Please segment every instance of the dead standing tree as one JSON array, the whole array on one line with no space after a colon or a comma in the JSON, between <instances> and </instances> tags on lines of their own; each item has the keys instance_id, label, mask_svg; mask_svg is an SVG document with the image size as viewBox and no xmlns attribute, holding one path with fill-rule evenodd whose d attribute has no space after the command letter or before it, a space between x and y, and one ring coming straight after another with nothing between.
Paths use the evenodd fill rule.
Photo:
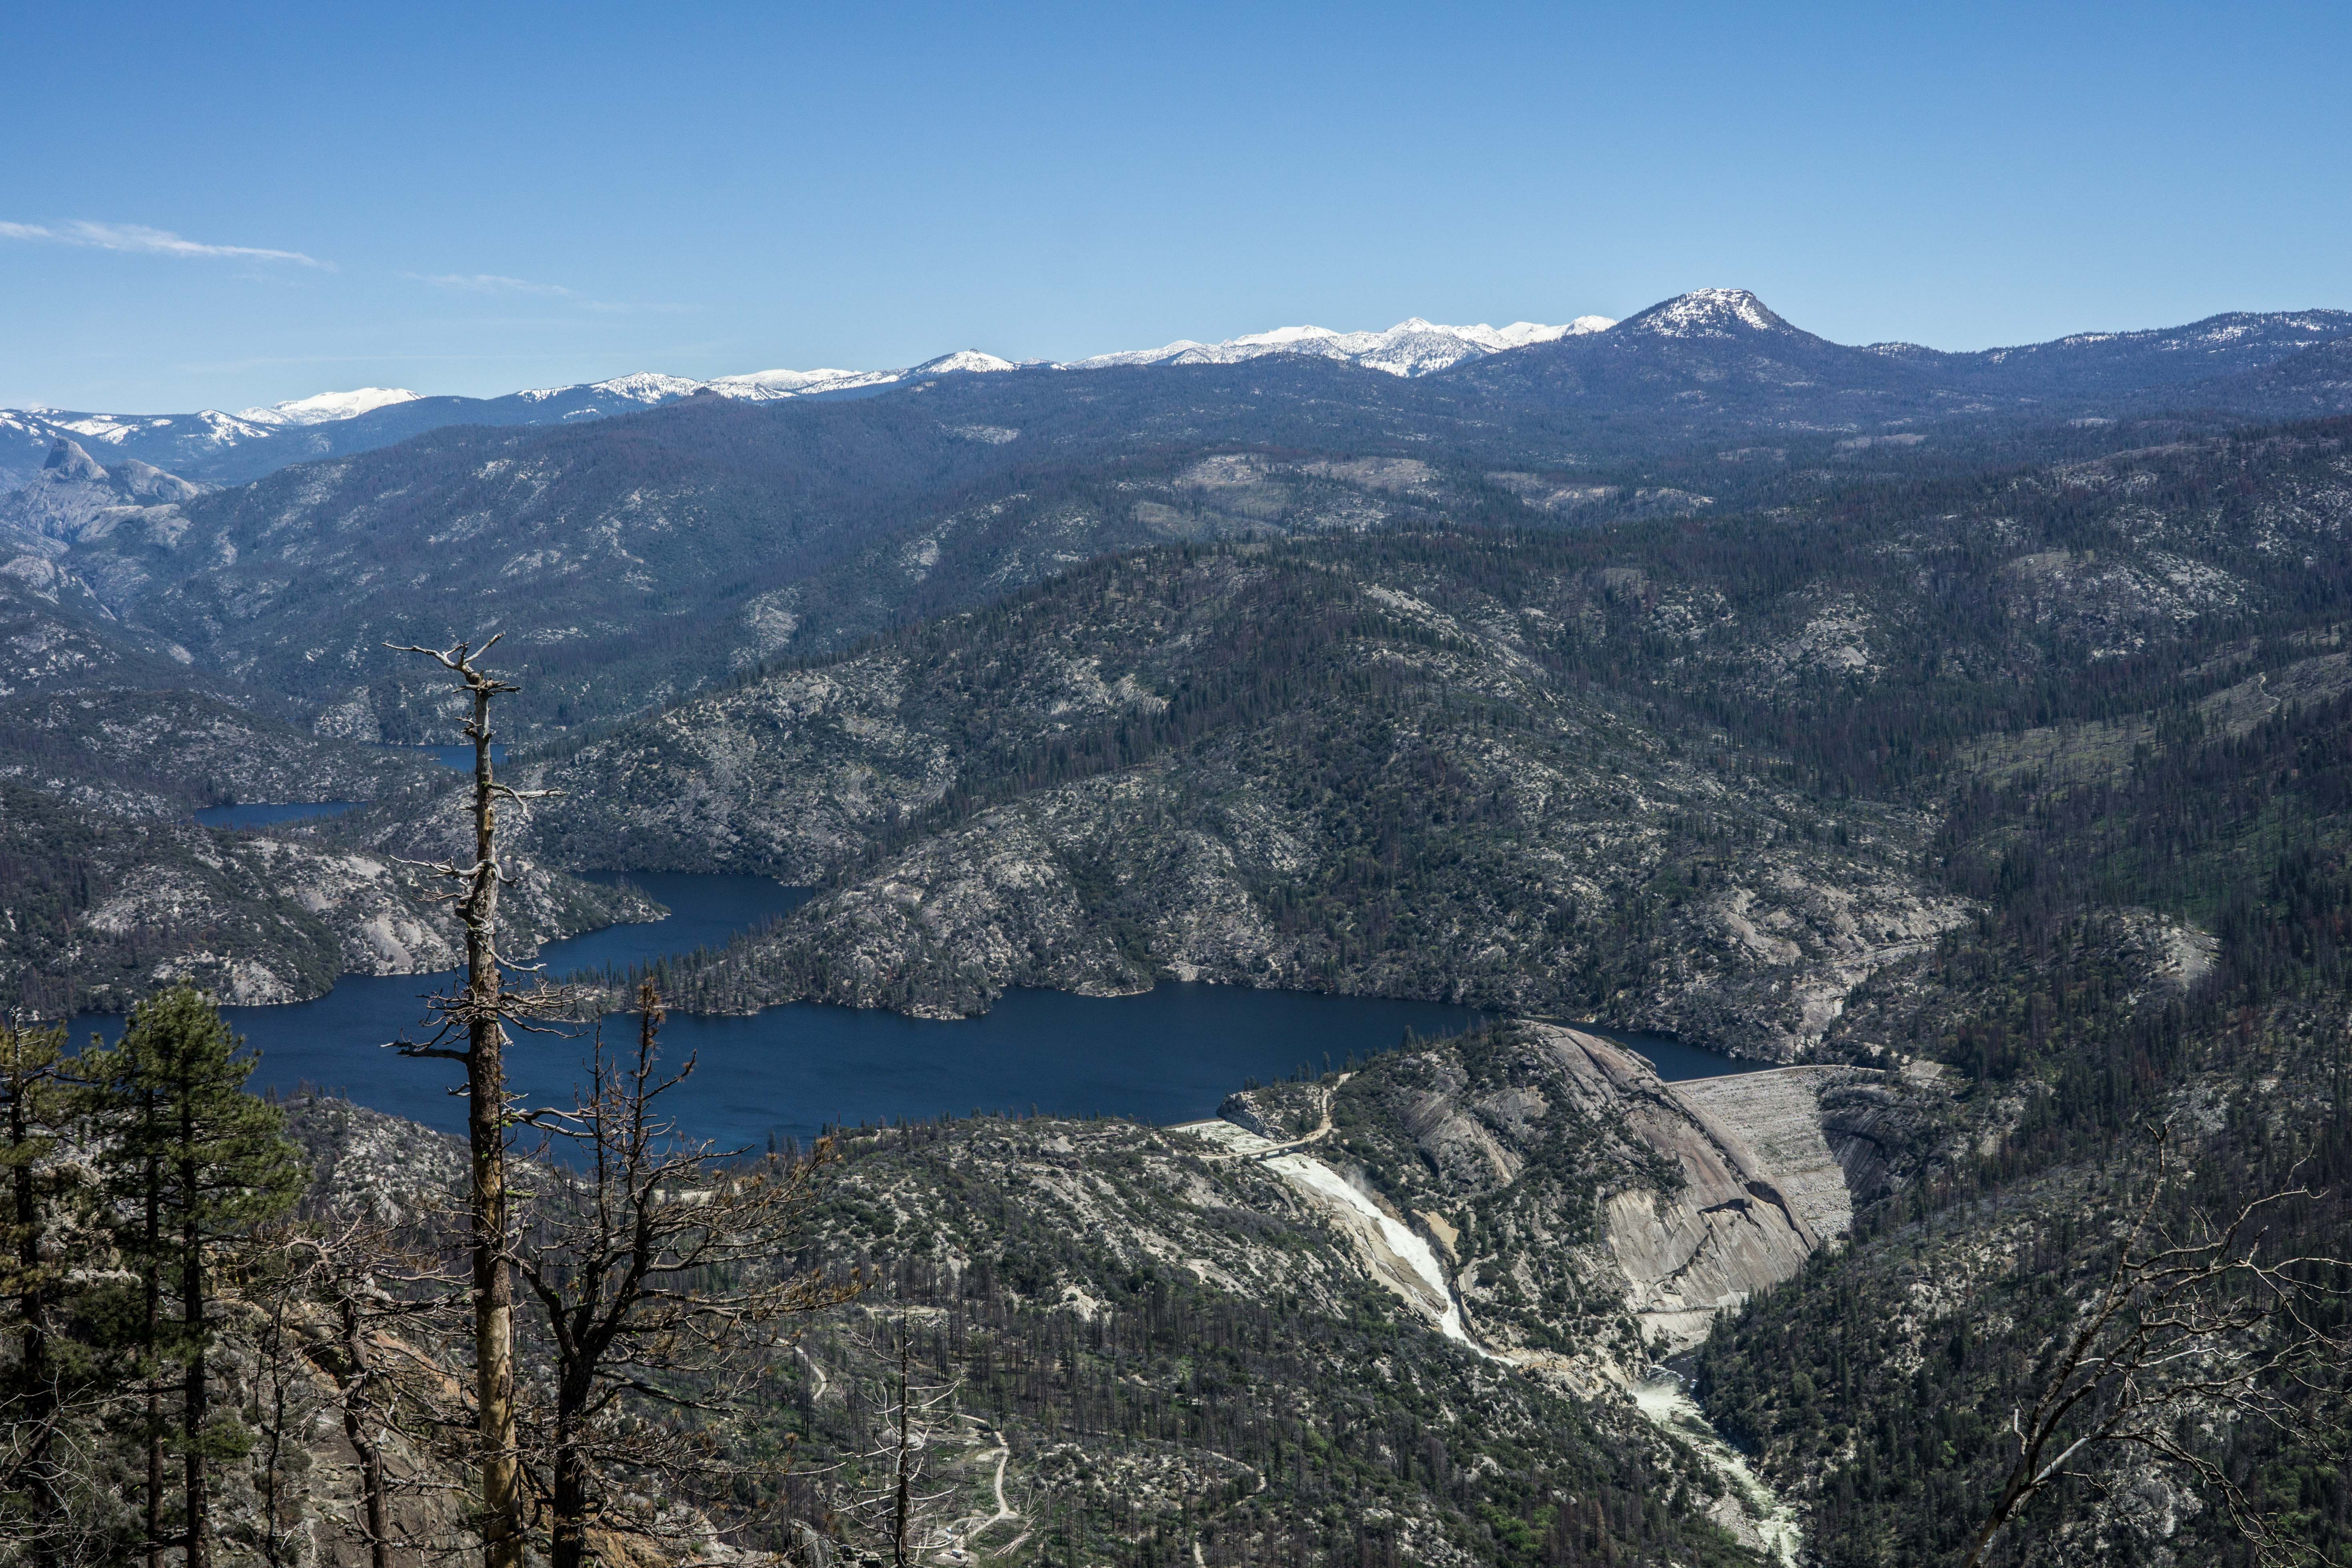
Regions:
<instances>
[{"instance_id":1,"label":"dead standing tree","mask_svg":"<svg viewBox=\"0 0 2352 1568\"><path fill-rule=\"evenodd\" d=\"M890 1358L891 1370L877 1382L876 1416L881 1430L879 1440L860 1458L866 1468L846 1512L887 1549L892 1568L911 1568L921 1558L956 1545L956 1531L935 1520L938 1505L957 1491L952 1485L927 1490L934 1455L955 1423L954 1407L961 1386L959 1379L929 1385L913 1381L913 1342L907 1309L902 1302L887 1331L877 1326L876 1347Z\"/></svg>"},{"instance_id":2,"label":"dead standing tree","mask_svg":"<svg viewBox=\"0 0 2352 1568\"><path fill-rule=\"evenodd\" d=\"M444 1561L452 1550L431 1528L394 1521L394 1500L449 1490L451 1484L413 1468L402 1474L393 1463L392 1443L398 1438L415 1449L436 1446L443 1435L469 1426L455 1374L437 1348L465 1313L467 1300L460 1280L433 1248L419 1246L397 1226L359 1219L331 1227L314 1223L297 1232L287 1248L287 1265L324 1321L324 1335L306 1335L305 1357L328 1383L352 1457L350 1517L329 1517L331 1527L365 1548L371 1568L390 1568L395 1551L418 1561Z\"/></svg>"},{"instance_id":3,"label":"dead standing tree","mask_svg":"<svg viewBox=\"0 0 2352 1568\"><path fill-rule=\"evenodd\" d=\"M476 649L462 640L445 651L414 645L386 647L432 658L463 685L471 707L463 732L475 748L473 861L431 863L430 868L457 884L454 901L465 931L467 967L464 991L429 1000L435 1032L425 1042L394 1042L404 1055L457 1060L466 1065L471 1166L469 1193L475 1342L475 1393L485 1568L522 1568L526 1531L517 1428L513 1331L514 1285L510 1261L511 1209L507 1177L508 1140L514 1121L502 1060L509 1021L522 1026L562 1010L564 994L534 977L529 990L508 988L509 964L499 955L497 918L501 873L496 847L497 805L502 797L518 805L558 791L516 791L494 782L491 700L520 689L479 668L477 662L499 638L499 633Z\"/></svg>"},{"instance_id":4,"label":"dead standing tree","mask_svg":"<svg viewBox=\"0 0 2352 1568\"><path fill-rule=\"evenodd\" d=\"M2226 1224L2192 1211L2182 1237L2166 1236L2155 1216L2168 1179L2166 1129L2157 1128L2155 1173L2098 1295L2084 1305L2077 1325L2057 1343L2032 1408L2013 1410L2011 1425L2017 1455L1999 1497L1978 1531L1964 1564L1977 1568L2001 1529L2032 1500L2063 1480L2080 1480L2104 1497L2107 1483L2084 1463L2098 1451L2130 1450L2186 1471L2220 1498L2260 1564L2285 1564L2310 1555L2281 1537L2221 1465L2184 1442L2183 1425L2199 1416L2284 1423L2292 1415L2286 1390L2315 1364L2352 1351L2352 1344L2312 1321L2307 1309L2336 1290L2309 1278L2345 1268L2335 1258L2296 1257L2263 1261L2266 1210L2319 1195L2299 1184L2248 1201Z\"/></svg>"},{"instance_id":5,"label":"dead standing tree","mask_svg":"<svg viewBox=\"0 0 2352 1568\"><path fill-rule=\"evenodd\" d=\"M808 1161L753 1160L681 1137L659 1099L694 1070L692 1059L667 1077L656 1070L660 999L650 981L639 988L640 1027L635 1055L614 1063L598 1034L588 1088L572 1110L539 1115L574 1158L537 1169L541 1186L519 1247L519 1268L542 1311L555 1373L550 1405L527 1411L533 1489L547 1506L551 1568L577 1568L589 1558L591 1527L656 1540L668 1533L659 1508L629 1505L612 1480L622 1474L656 1480L662 1492L712 1495L760 1477L728 1458L721 1436L772 1365L778 1321L847 1300L863 1288L856 1274L844 1280L788 1267L821 1172L834 1157L824 1139Z\"/></svg>"}]
</instances>

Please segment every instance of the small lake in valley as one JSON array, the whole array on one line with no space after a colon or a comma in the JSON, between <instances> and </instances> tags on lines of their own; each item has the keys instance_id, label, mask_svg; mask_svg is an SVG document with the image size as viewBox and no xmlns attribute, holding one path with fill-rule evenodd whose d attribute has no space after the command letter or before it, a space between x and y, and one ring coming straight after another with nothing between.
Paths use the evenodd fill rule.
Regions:
<instances>
[{"instance_id":1,"label":"small lake in valley","mask_svg":"<svg viewBox=\"0 0 2352 1568\"><path fill-rule=\"evenodd\" d=\"M1165 982L1140 996L1095 999L1046 990L1013 989L981 1018L944 1022L802 1002L769 1008L751 1017L672 1015L662 1034L666 1059L697 1058L695 1074L668 1096L673 1114L693 1136L753 1148L787 1134L807 1142L824 1126L987 1111L1117 1114L1160 1124L1205 1117L1243 1083L1318 1072L1396 1047L1405 1037L1456 1034L1486 1016L1474 1008L1435 1003ZM344 976L329 994L303 1004L226 1009L230 1024L261 1054L254 1089L317 1087L447 1131L462 1131L465 1101L447 1091L461 1080L457 1063L402 1058L383 1044L403 1033L419 1038L425 994L454 984L455 975ZM661 922L617 926L547 946L541 957L551 975L619 967L718 944L803 902L809 891L743 876L635 872L626 877L674 911ZM522 1035L509 1051L510 1077L528 1104L566 1103L580 1075L583 1039ZM1675 1080L1762 1067L1654 1037L1612 1033ZM120 1037L121 1016L86 1016L74 1021L75 1038ZM634 1016L614 1016L605 1027L623 1045L634 1037Z\"/></svg>"},{"instance_id":2,"label":"small lake in valley","mask_svg":"<svg viewBox=\"0 0 2352 1568\"><path fill-rule=\"evenodd\" d=\"M258 803L204 807L194 811L194 820L201 825L218 827L254 828L292 821L338 816L353 809L358 803L345 800L296 803ZM412 752L447 767L470 772L475 764L474 748L469 744L385 748ZM506 761L505 744L493 742L493 763L502 766Z\"/></svg>"}]
</instances>

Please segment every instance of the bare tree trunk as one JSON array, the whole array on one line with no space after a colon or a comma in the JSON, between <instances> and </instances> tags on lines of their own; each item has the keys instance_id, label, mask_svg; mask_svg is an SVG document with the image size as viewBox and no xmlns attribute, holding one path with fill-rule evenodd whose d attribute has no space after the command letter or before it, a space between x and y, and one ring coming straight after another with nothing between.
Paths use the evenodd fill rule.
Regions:
<instances>
[{"instance_id":1,"label":"bare tree trunk","mask_svg":"<svg viewBox=\"0 0 2352 1568\"><path fill-rule=\"evenodd\" d=\"M466 931L468 978L462 997L436 999L446 1036L462 1020L467 1042L462 1052L435 1045L411 1048L411 1054L461 1059L467 1067L471 1156L472 1259L480 1500L486 1568L521 1568L526 1542L516 1411L509 1197L506 1164L509 1112L504 1080L505 1017L530 1007L530 1000L507 992L497 947L499 869L496 851L497 800L500 793L520 801L529 796L495 784L490 700L519 689L475 668L471 644L459 643L446 651L412 646L396 650L426 654L464 682L472 706L466 731L475 747L473 865L436 868L461 886L457 906ZM493 635L478 652L484 653L499 639Z\"/></svg>"},{"instance_id":2,"label":"bare tree trunk","mask_svg":"<svg viewBox=\"0 0 2352 1568\"><path fill-rule=\"evenodd\" d=\"M345 1352L352 1363L353 1376L341 1404L346 1436L360 1461L361 1503L372 1568L390 1568L385 1468L382 1447L375 1436L369 1358L357 1301L348 1294L340 1295L337 1303Z\"/></svg>"},{"instance_id":3,"label":"bare tree trunk","mask_svg":"<svg viewBox=\"0 0 2352 1568\"><path fill-rule=\"evenodd\" d=\"M553 1456L551 1568L580 1568L586 1560L585 1523L589 1502L589 1479L585 1455L581 1451L584 1435L580 1429L579 1407L585 1405L590 1391L583 1379L580 1388L566 1387L560 1395Z\"/></svg>"},{"instance_id":4,"label":"bare tree trunk","mask_svg":"<svg viewBox=\"0 0 2352 1568\"><path fill-rule=\"evenodd\" d=\"M911 1402L910 1397L910 1348L903 1307L898 1322L899 1361L898 1382L898 1427L897 1447L897 1470L893 1543L897 1568L908 1568L911 1506L910 1443Z\"/></svg>"},{"instance_id":5,"label":"bare tree trunk","mask_svg":"<svg viewBox=\"0 0 2352 1568\"><path fill-rule=\"evenodd\" d=\"M272 1568L280 1568L299 1556L287 1526L289 1514L299 1521L299 1498L287 1471L289 1405L288 1391L291 1365L300 1352L289 1350L289 1316L296 1297L308 1284L301 1272L292 1270L268 1280L268 1312L257 1339L258 1374L268 1376L268 1398L262 1424L265 1440L260 1477L263 1560ZM311 1413L300 1410L299 1400L291 1419L308 1426ZM289 1262L299 1254L289 1244L283 1254Z\"/></svg>"},{"instance_id":6,"label":"bare tree trunk","mask_svg":"<svg viewBox=\"0 0 2352 1568\"><path fill-rule=\"evenodd\" d=\"M516 1426L512 1331L513 1284L508 1263L509 1200L506 1167L506 1101L503 1068L504 1030L498 1013L502 983L495 954L499 879L495 856L496 808L489 709L492 688L478 680L472 686L475 769L476 872L462 905L467 948L469 1126L475 1216L473 1267L476 1294L476 1351L485 1555L487 1568L521 1568L524 1542Z\"/></svg>"},{"instance_id":7,"label":"bare tree trunk","mask_svg":"<svg viewBox=\"0 0 2352 1568\"><path fill-rule=\"evenodd\" d=\"M634 1063L614 1068L598 1029L588 1089L556 1133L583 1152L581 1179L570 1195L544 1198L517 1246L517 1271L545 1319L555 1367L552 1424L530 1426L534 1456L545 1454L552 1568L579 1568L588 1558L588 1524L655 1540L675 1537L675 1524L614 1494L613 1471L623 1470L709 1494L752 1474L715 1443L760 1384L755 1370L774 1341L756 1326L845 1300L863 1285L775 1272L807 1203L814 1173L832 1159L830 1143L821 1142L812 1161L788 1172L777 1163L727 1168L740 1154L680 1140L659 1100L692 1070L691 1059L674 1076L656 1070L660 997L649 981L639 987L640 1028ZM691 1428L674 1417L693 1411Z\"/></svg>"}]
</instances>

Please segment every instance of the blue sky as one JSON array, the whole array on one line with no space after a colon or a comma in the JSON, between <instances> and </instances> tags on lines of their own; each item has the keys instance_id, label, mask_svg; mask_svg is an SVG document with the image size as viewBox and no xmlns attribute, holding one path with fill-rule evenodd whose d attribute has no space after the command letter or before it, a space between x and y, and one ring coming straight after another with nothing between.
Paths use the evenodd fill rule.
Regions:
<instances>
[{"instance_id":1,"label":"blue sky","mask_svg":"<svg viewBox=\"0 0 2352 1568\"><path fill-rule=\"evenodd\" d=\"M1903 338L1958 349L2188 320L2223 310L2352 305L2351 7L2163 5L786 6L26 6L6 21L10 84L0 108L0 404L161 412L258 403L370 384L484 395L652 368L697 376L776 367L899 365L960 346L1051 359L1297 323L1378 329L1413 313L1449 322L1625 314L1691 286L1748 286L1796 323L1846 342Z\"/></svg>"}]
</instances>

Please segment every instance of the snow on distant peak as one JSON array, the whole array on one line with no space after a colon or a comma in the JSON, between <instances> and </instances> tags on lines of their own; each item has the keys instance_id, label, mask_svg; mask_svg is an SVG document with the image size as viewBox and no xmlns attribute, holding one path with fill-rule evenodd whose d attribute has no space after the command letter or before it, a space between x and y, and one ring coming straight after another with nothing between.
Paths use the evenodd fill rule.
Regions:
<instances>
[{"instance_id":1,"label":"snow on distant peak","mask_svg":"<svg viewBox=\"0 0 2352 1568\"><path fill-rule=\"evenodd\" d=\"M244 440L273 435L272 428L250 419L207 409L191 415L152 416L88 414L51 421L55 428L69 431L81 437L121 446L135 437L168 431L176 436L188 436L215 447L231 447Z\"/></svg>"},{"instance_id":2,"label":"snow on distant peak","mask_svg":"<svg viewBox=\"0 0 2352 1568\"><path fill-rule=\"evenodd\" d=\"M1279 328L1265 332L1244 335L1217 345L1203 345L1221 347L1263 347L1279 349L1324 343L1350 336L1365 336L1370 334L1343 334L1311 324Z\"/></svg>"},{"instance_id":3,"label":"snow on distant peak","mask_svg":"<svg viewBox=\"0 0 2352 1568\"><path fill-rule=\"evenodd\" d=\"M419 399L422 395L401 388L364 387L346 392L331 392L268 405L241 409L236 418L266 426L307 426L341 421L381 408Z\"/></svg>"},{"instance_id":4,"label":"snow on distant peak","mask_svg":"<svg viewBox=\"0 0 2352 1568\"><path fill-rule=\"evenodd\" d=\"M1131 351L1121 351L1095 356L1059 366L1065 369L1090 369L1119 366L1157 364L1177 360L1189 352L1216 347L1181 338L1159 348Z\"/></svg>"},{"instance_id":5,"label":"snow on distant peak","mask_svg":"<svg viewBox=\"0 0 2352 1568\"><path fill-rule=\"evenodd\" d=\"M1739 330L1770 331L1786 325L1747 289L1709 288L1689 291L1643 311L1627 322L1629 328L1660 336L1687 338L1735 335Z\"/></svg>"},{"instance_id":6,"label":"snow on distant peak","mask_svg":"<svg viewBox=\"0 0 2352 1568\"><path fill-rule=\"evenodd\" d=\"M1561 338L1586 335L1605 331L1616 324L1613 319L1597 315L1586 315L1575 319L1565 325L1552 326L1526 321L1517 321L1496 331L1506 348L1526 346L1533 343L1557 341Z\"/></svg>"},{"instance_id":7,"label":"snow on distant peak","mask_svg":"<svg viewBox=\"0 0 2352 1568\"><path fill-rule=\"evenodd\" d=\"M704 384L692 379L649 372L640 372L591 384L586 390L650 405L690 395Z\"/></svg>"},{"instance_id":8,"label":"snow on distant peak","mask_svg":"<svg viewBox=\"0 0 2352 1568\"><path fill-rule=\"evenodd\" d=\"M902 374L908 377L952 372L990 373L1017 369L1013 363L979 351L965 350L951 353L920 363Z\"/></svg>"},{"instance_id":9,"label":"snow on distant peak","mask_svg":"<svg viewBox=\"0 0 2352 1568\"><path fill-rule=\"evenodd\" d=\"M1340 332L1315 325L1289 326L1208 344L1181 339L1158 349L1116 352L1065 363L1057 368L1085 370L1143 364L1213 364L1234 363L1277 353L1335 359L1402 376L1423 375L1470 358L1601 331L1615 324L1606 317L1585 316L1560 326L1518 321L1499 331L1485 323L1457 327L1412 317L1382 331Z\"/></svg>"}]
</instances>

